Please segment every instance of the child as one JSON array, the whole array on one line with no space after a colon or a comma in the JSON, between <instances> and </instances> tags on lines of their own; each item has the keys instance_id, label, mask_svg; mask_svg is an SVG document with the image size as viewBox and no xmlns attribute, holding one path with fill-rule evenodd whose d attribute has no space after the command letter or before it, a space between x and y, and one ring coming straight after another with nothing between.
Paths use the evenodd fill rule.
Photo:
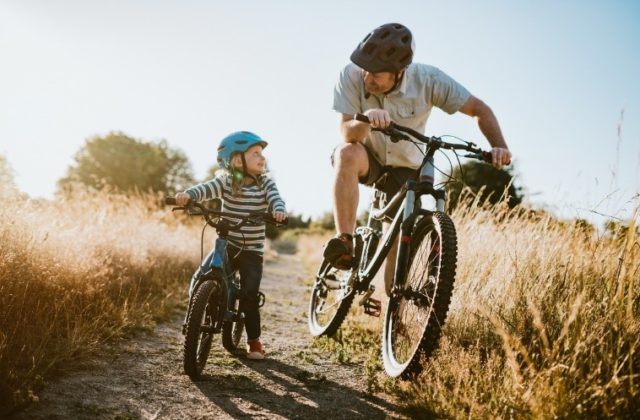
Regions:
<instances>
[{"instance_id":1,"label":"child","mask_svg":"<svg viewBox=\"0 0 640 420\"><path fill-rule=\"evenodd\" d=\"M217 198L223 199L223 211L243 215L267 210L272 213L276 221L281 222L287 217L285 205L279 194L275 182L265 175L265 159L262 152L268 143L252 132L241 131L230 134L222 140L218 149L217 159L222 171L211 180L188 189L184 192L176 194L175 198L178 205L184 206L189 199L199 202L205 200ZM229 232L227 251L232 267L239 270L243 295L240 301L240 309L245 315L245 327L247 335L247 350L249 359L265 359L265 354L260 339L261 332L258 296L262 273L265 226L243 226L240 231Z\"/></svg>"}]
</instances>

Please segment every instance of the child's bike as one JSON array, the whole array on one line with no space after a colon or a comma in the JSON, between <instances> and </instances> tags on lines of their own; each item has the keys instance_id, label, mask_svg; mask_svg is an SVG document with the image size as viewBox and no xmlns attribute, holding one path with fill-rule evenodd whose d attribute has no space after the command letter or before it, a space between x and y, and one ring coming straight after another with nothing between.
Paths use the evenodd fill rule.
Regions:
<instances>
[{"instance_id":1,"label":"child's bike","mask_svg":"<svg viewBox=\"0 0 640 420\"><path fill-rule=\"evenodd\" d=\"M393 142L404 140L426 144L423 162L416 172L417 178L406 183L397 194L385 202L383 193L376 189L366 226L358 227L354 236L354 261L351 270L338 270L326 260L322 261L314 282L309 305L308 322L311 334L315 336L333 335L343 322L357 294L363 296L358 300L367 314L380 316L380 302L370 298L375 289L371 283L395 241L400 236L392 288L384 318L382 341L382 352L385 371L391 377L411 378L422 370L421 359L429 356L437 346L439 336L447 315L454 284L457 260L457 242L454 224L445 212L446 192L444 188L434 188L434 154L439 149L467 151L467 157L491 162L491 154L482 150L472 143L448 143L437 137L425 136L409 128L392 123L388 129L373 129L388 135ZM435 210L421 208L424 194L435 198ZM367 116L357 114L358 121L369 122ZM391 223L383 235L382 221Z\"/></svg>"},{"instance_id":2,"label":"child's bike","mask_svg":"<svg viewBox=\"0 0 640 420\"><path fill-rule=\"evenodd\" d=\"M227 236L230 231L238 230L245 225L259 225L268 222L280 227L287 223L277 223L269 213L256 213L246 216L211 210L196 202L189 202L186 206L173 208L174 211L181 210L192 216L202 216L206 222L203 229L209 226L216 228L217 236L214 248L202 259L204 234L201 238L201 264L192 276L189 291L189 301L182 332L185 337L184 348L184 372L193 379L197 379L201 374L206 364L214 335L221 333L223 347L230 352L237 349L244 330L244 316L239 310L239 300L241 296L241 285L238 273L231 269L227 252ZM169 197L164 200L167 205L176 205L175 198ZM264 304L264 294L259 293L259 308ZM239 221L232 223L229 219Z\"/></svg>"}]
</instances>

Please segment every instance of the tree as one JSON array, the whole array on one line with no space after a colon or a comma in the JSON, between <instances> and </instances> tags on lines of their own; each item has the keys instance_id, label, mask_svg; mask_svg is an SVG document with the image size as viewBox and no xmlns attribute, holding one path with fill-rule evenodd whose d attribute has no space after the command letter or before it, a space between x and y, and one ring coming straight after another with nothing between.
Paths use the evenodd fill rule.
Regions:
<instances>
[{"instance_id":1,"label":"tree","mask_svg":"<svg viewBox=\"0 0 640 420\"><path fill-rule=\"evenodd\" d=\"M468 188L473 194L481 194L478 201L479 205L487 201L492 204L499 202L504 196L510 208L512 208L521 203L523 196L520 188L514 186L513 166L508 169L497 170L490 164L474 160L465 163L459 167L454 168L451 176L454 181L449 183L447 188L448 194L449 207L451 210L455 208L459 202L460 196L464 188Z\"/></svg>"},{"instance_id":2,"label":"tree","mask_svg":"<svg viewBox=\"0 0 640 420\"><path fill-rule=\"evenodd\" d=\"M88 139L83 147L75 154L75 164L69 167L66 176L58 181L59 189L64 190L72 184L79 183L100 190L106 187L121 192L141 191L146 192L167 192L180 191L194 183L190 162L182 150L170 148L164 140L157 143L134 139L120 132L112 132L104 137L98 136Z\"/></svg>"},{"instance_id":3,"label":"tree","mask_svg":"<svg viewBox=\"0 0 640 420\"><path fill-rule=\"evenodd\" d=\"M10 199L19 197L20 193L18 189L15 184L13 172L11 166L4 156L0 155L0 200Z\"/></svg>"}]
</instances>

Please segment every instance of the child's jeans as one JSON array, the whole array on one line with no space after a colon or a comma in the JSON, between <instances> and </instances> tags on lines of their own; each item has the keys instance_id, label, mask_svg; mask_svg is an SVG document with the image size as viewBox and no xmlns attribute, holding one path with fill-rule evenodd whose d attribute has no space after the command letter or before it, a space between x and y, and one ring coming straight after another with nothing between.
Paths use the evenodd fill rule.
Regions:
<instances>
[{"instance_id":1,"label":"child's jeans","mask_svg":"<svg viewBox=\"0 0 640 420\"><path fill-rule=\"evenodd\" d=\"M239 270L242 291L242 295L240 301L240 312L243 312L245 316L245 327L248 340L253 340L259 338L261 334L261 330L258 295L262 275L263 265L263 255L259 253L251 251L239 251L239 249L229 244L227 250L232 270Z\"/></svg>"}]
</instances>

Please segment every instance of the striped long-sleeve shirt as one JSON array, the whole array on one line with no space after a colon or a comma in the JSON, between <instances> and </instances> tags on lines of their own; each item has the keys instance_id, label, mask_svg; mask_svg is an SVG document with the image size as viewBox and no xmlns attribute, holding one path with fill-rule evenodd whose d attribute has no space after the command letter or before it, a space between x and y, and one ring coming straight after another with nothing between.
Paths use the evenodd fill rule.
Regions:
<instances>
[{"instance_id":1,"label":"striped long-sleeve shirt","mask_svg":"<svg viewBox=\"0 0 640 420\"><path fill-rule=\"evenodd\" d=\"M259 177L259 183L241 187L240 195L234 196L232 192L232 180L230 175L225 172L206 182L192 187L185 191L192 199L198 202L211 199L219 198L223 200L223 211L241 216L245 216L251 213L268 211L272 211L286 212L285 202L281 198L275 183L272 179L264 175ZM253 226L247 225L242 227L240 231L229 231L228 240L235 246L260 253L264 252L265 230L265 225ZM238 222L239 219L229 218L233 222Z\"/></svg>"}]
</instances>

